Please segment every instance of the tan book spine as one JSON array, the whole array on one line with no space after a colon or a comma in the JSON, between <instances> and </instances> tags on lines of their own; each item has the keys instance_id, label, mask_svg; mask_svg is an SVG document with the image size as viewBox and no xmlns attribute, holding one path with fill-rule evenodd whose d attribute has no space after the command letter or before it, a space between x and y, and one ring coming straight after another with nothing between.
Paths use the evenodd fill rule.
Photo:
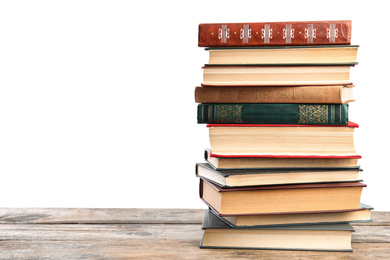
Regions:
<instances>
[{"instance_id":1,"label":"tan book spine","mask_svg":"<svg viewBox=\"0 0 390 260\"><path fill-rule=\"evenodd\" d=\"M283 87L279 86L275 87L218 87L204 86L195 88L195 102L198 103L310 103L333 104L339 104L348 102L353 100L343 101L342 96L342 90L345 86L339 85L341 86L315 86ZM352 85L347 87L353 87Z\"/></svg>"}]
</instances>

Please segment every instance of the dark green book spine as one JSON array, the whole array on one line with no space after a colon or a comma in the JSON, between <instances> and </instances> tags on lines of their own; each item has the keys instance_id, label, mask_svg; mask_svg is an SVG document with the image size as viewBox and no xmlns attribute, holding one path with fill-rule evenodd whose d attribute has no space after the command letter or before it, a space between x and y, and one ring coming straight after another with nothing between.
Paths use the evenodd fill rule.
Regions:
<instances>
[{"instance_id":1,"label":"dark green book spine","mask_svg":"<svg viewBox=\"0 0 390 260\"><path fill-rule=\"evenodd\" d=\"M197 113L198 123L208 123L241 124L300 124L323 125L348 125L348 104L199 104Z\"/></svg>"}]
</instances>

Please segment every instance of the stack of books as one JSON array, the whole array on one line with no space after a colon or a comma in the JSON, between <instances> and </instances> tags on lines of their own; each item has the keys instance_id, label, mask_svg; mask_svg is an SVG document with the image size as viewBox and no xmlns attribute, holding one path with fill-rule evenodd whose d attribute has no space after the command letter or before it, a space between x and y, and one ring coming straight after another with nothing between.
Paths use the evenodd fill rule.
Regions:
<instances>
[{"instance_id":1,"label":"stack of books","mask_svg":"<svg viewBox=\"0 0 390 260\"><path fill-rule=\"evenodd\" d=\"M205 162L196 164L196 174L200 180L200 197L210 209L204 215L203 227L204 232L200 248L226 248L352 251L351 240L353 229L349 223L371 221L370 215L372 207L361 203L361 194L365 185L359 175L362 170L358 164L359 155L354 148L354 132L358 125L348 120L348 103L353 101L353 85L350 79L350 69L357 64L358 45L351 45L351 21L313 21L309 22L294 22L206 24L199 24L198 47L205 47L209 54L209 62L203 66L203 84L195 89L195 100L198 105L197 115L199 124L206 124L209 130L210 148L205 150Z\"/></svg>"}]
</instances>

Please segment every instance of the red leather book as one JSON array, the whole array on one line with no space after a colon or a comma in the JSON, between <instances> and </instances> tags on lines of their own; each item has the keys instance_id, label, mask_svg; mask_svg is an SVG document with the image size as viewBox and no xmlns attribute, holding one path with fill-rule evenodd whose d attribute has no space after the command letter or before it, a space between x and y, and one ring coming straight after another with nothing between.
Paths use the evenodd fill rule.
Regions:
<instances>
[{"instance_id":1,"label":"red leather book","mask_svg":"<svg viewBox=\"0 0 390 260\"><path fill-rule=\"evenodd\" d=\"M290 45L331 45L336 44L340 45L345 44L351 44L352 21L348 20L335 20L331 21L301 21L279 22L238 23L207 23L199 24L198 47L232 47L255 46Z\"/></svg>"}]
</instances>

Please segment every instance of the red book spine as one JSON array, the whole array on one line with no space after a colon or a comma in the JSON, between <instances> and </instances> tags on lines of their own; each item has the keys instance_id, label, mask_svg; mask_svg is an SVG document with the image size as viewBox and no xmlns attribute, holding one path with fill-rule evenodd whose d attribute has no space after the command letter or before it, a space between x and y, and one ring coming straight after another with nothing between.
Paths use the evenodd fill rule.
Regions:
<instances>
[{"instance_id":1,"label":"red book spine","mask_svg":"<svg viewBox=\"0 0 390 260\"><path fill-rule=\"evenodd\" d=\"M317 155L225 155L215 154L211 152L210 153L210 157L223 158L269 158L290 159L360 159L363 157L359 155L346 155L348 156L340 155L329 156Z\"/></svg>"},{"instance_id":2,"label":"red book spine","mask_svg":"<svg viewBox=\"0 0 390 260\"><path fill-rule=\"evenodd\" d=\"M337 20L333 21L303 21L281 22L257 23L209 23L199 24L198 47L232 47L255 46L292 45L341 45L345 44L350 45L351 43L352 21L348 20Z\"/></svg>"},{"instance_id":3,"label":"red book spine","mask_svg":"<svg viewBox=\"0 0 390 260\"><path fill-rule=\"evenodd\" d=\"M349 127L358 128L359 126L358 124L350 121L349 120L348 125L312 125L292 124L207 124L206 127Z\"/></svg>"}]
</instances>

